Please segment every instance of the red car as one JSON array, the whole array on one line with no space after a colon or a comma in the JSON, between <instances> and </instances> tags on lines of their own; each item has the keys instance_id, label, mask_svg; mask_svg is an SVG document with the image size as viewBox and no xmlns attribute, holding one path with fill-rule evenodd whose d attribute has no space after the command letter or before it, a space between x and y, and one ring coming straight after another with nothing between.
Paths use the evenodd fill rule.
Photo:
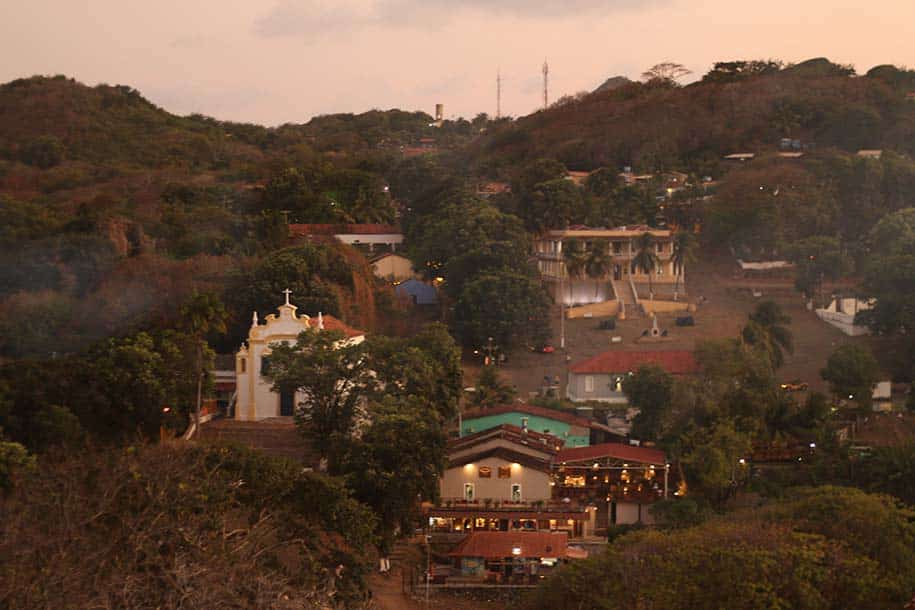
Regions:
<instances>
[{"instance_id":1,"label":"red car","mask_svg":"<svg viewBox=\"0 0 915 610\"><path fill-rule=\"evenodd\" d=\"M552 345L548 344L544 344L537 347L532 347L532 351L539 353L554 353L555 349Z\"/></svg>"}]
</instances>

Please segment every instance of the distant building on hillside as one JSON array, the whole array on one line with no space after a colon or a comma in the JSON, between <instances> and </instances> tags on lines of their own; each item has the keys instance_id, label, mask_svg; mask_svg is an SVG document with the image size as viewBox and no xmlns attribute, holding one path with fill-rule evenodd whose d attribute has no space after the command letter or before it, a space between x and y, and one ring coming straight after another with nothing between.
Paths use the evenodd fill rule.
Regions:
<instances>
[{"instance_id":1,"label":"distant building on hillside","mask_svg":"<svg viewBox=\"0 0 915 610\"><path fill-rule=\"evenodd\" d=\"M816 315L825 322L837 328L847 335L854 336L869 334L870 330L866 325L856 323L856 317L859 312L866 311L873 307L873 301L854 298L836 298L827 307L814 310Z\"/></svg>"},{"instance_id":2,"label":"distant building on hillside","mask_svg":"<svg viewBox=\"0 0 915 610\"><path fill-rule=\"evenodd\" d=\"M755 153L745 153L734 153L726 155L722 159L730 161L744 162L752 160L756 157Z\"/></svg>"},{"instance_id":3,"label":"distant building on hillside","mask_svg":"<svg viewBox=\"0 0 915 610\"><path fill-rule=\"evenodd\" d=\"M399 283L414 278L416 274L413 269L412 261L405 257L392 252L388 252L372 258L371 263L375 276L390 282Z\"/></svg>"},{"instance_id":4,"label":"distant building on hillside","mask_svg":"<svg viewBox=\"0 0 915 610\"><path fill-rule=\"evenodd\" d=\"M653 274L652 281L655 285L673 285L677 279L671 258L673 233L669 230L653 229L643 225L612 228L592 228L581 226L573 226L563 230L550 230L535 240L534 247L538 268L543 279L550 281L555 300L569 305L601 302L618 297L616 291L628 290L627 286L616 286L617 282L626 283L630 280L640 284L648 282L648 277L638 269L632 270L632 261L637 253L636 240L646 232L652 234L656 241L655 250L659 263ZM612 260L607 278L569 277L564 260L564 251L571 240L576 240L588 253L596 242L605 242ZM685 281L685 272L680 278L681 287ZM559 284L561 279L564 285L560 295Z\"/></svg>"},{"instance_id":5,"label":"distant building on hillside","mask_svg":"<svg viewBox=\"0 0 915 610\"><path fill-rule=\"evenodd\" d=\"M432 285L414 278L410 278L397 285L395 289L395 293L415 305L437 305L439 302L437 289Z\"/></svg>"},{"instance_id":6,"label":"distant building on hillside","mask_svg":"<svg viewBox=\"0 0 915 610\"><path fill-rule=\"evenodd\" d=\"M622 389L624 378L646 365L656 365L672 375L686 375L698 373L698 365L692 352L684 350L659 350L657 351L607 351L570 366L568 371L567 396L570 400L578 402L593 400L617 404L627 404L628 400Z\"/></svg>"},{"instance_id":7,"label":"distant building on hillside","mask_svg":"<svg viewBox=\"0 0 915 610\"><path fill-rule=\"evenodd\" d=\"M861 158L872 159L877 160L881 158L882 154L882 149L863 149L858 151L857 151L856 155Z\"/></svg>"},{"instance_id":8,"label":"distant building on hillside","mask_svg":"<svg viewBox=\"0 0 915 610\"><path fill-rule=\"evenodd\" d=\"M400 229L393 225L381 224L331 224L288 224L288 230L290 239L306 239L319 241L333 239L352 246L365 253L372 253L393 252L403 243L404 237Z\"/></svg>"}]
</instances>

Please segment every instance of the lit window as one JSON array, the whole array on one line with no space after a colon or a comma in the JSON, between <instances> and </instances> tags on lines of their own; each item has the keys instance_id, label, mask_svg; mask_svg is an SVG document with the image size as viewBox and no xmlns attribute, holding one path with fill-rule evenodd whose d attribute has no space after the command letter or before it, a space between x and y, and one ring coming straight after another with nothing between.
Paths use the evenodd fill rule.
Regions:
<instances>
[{"instance_id":1,"label":"lit window","mask_svg":"<svg viewBox=\"0 0 915 610\"><path fill-rule=\"evenodd\" d=\"M521 485L519 484L511 484L511 500L514 502L521 502L522 498Z\"/></svg>"},{"instance_id":2,"label":"lit window","mask_svg":"<svg viewBox=\"0 0 915 610\"><path fill-rule=\"evenodd\" d=\"M472 501L475 499L474 488L474 484L470 483L464 483L464 501Z\"/></svg>"}]
</instances>

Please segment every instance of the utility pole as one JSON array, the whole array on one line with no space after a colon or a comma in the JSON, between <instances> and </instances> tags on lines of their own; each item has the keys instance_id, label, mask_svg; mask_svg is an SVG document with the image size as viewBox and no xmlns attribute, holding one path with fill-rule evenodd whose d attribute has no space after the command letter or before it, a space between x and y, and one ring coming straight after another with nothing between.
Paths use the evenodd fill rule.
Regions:
<instances>
[{"instance_id":1,"label":"utility pole","mask_svg":"<svg viewBox=\"0 0 915 610\"><path fill-rule=\"evenodd\" d=\"M496 81L497 87L497 98L496 119L501 119L501 85L502 81L501 76L500 69L497 69L497 77Z\"/></svg>"},{"instance_id":2,"label":"utility pole","mask_svg":"<svg viewBox=\"0 0 915 610\"><path fill-rule=\"evenodd\" d=\"M560 328L560 349L565 349L565 336L564 311L565 307L564 298L564 288L563 283L565 272L564 264L560 262L560 268L559 272L560 276L559 289L559 296Z\"/></svg>"},{"instance_id":3,"label":"utility pole","mask_svg":"<svg viewBox=\"0 0 915 610\"><path fill-rule=\"evenodd\" d=\"M542 67L543 79L543 109L546 110L548 106L548 80L549 68L546 58Z\"/></svg>"}]
</instances>

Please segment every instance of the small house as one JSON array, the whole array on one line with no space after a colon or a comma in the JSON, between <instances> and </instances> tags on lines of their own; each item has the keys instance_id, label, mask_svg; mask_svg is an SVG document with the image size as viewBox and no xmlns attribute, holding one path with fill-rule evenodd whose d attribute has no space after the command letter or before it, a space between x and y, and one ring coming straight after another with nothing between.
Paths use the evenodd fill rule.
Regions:
<instances>
[{"instance_id":1,"label":"small house","mask_svg":"<svg viewBox=\"0 0 915 610\"><path fill-rule=\"evenodd\" d=\"M573 364L569 369L569 377L567 387L567 397L573 401L595 400L615 404L627 404L628 400L622 389L623 380L643 366L656 365L672 375L686 375L698 372L698 365L692 352L684 350L668 350L666 351L606 351L586 360Z\"/></svg>"}]
</instances>

